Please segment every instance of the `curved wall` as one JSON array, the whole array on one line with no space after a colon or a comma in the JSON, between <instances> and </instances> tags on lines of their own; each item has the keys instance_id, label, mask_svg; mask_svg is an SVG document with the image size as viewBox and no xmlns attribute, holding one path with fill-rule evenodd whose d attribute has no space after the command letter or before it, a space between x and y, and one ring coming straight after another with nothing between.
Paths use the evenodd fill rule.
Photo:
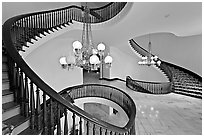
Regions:
<instances>
[{"instance_id":1,"label":"curved wall","mask_svg":"<svg viewBox=\"0 0 204 137\"><path fill-rule=\"evenodd\" d=\"M125 43L120 43L119 45L110 47L110 54L113 58L113 61L112 66L110 69L110 78L114 78L116 77L121 78L125 80L127 75L131 76L131 78L139 80L159 82L167 82L168 80L158 69L152 66L144 66L138 65L138 62L140 59L133 50L130 46L128 42L123 42Z\"/></svg>"},{"instance_id":2,"label":"curved wall","mask_svg":"<svg viewBox=\"0 0 204 137\"><path fill-rule=\"evenodd\" d=\"M47 83L54 89L57 91L59 91L70 86L82 84L83 82L83 73L81 68L76 67L72 70L62 69L62 68L59 62L59 58L62 56L68 56L70 53L72 45L72 43L74 40L73 35L73 37L69 37L65 39L57 38L50 40L34 50L28 55L25 58L26 61L33 70ZM34 46L36 45L31 45Z\"/></svg>"},{"instance_id":3,"label":"curved wall","mask_svg":"<svg viewBox=\"0 0 204 137\"><path fill-rule=\"evenodd\" d=\"M181 37L176 36L170 33L152 33L150 37L151 37L152 47L152 53L158 55L158 57L165 61L172 63L190 70L196 73L201 76L202 76L202 35L197 35ZM139 37L135 37L134 39L138 44L146 49L147 49L149 38L149 35L144 35Z\"/></svg>"}]
</instances>

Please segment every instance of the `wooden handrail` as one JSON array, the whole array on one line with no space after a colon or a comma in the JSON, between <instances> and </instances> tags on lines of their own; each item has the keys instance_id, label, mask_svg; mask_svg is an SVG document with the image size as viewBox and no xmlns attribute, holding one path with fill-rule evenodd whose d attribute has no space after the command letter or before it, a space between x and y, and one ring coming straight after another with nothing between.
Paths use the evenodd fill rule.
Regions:
<instances>
[{"instance_id":1,"label":"wooden handrail","mask_svg":"<svg viewBox=\"0 0 204 137\"><path fill-rule=\"evenodd\" d=\"M134 80L129 76L127 76L126 79L126 86L133 90L134 90L138 91L138 87L143 90L139 91L140 92L142 92L154 94L166 94L172 92L172 82L150 82L144 81Z\"/></svg>"},{"instance_id":2,"label":"wooden handrail","mask_svg":"<svg viewBox=\"0 0 204 137\"><path fill-rule=\"evenodd\" d=\"M108 85L94 84L82 84L84 85L79 85L71 87L69 87L60 91L60 95L65 96L63 95L68 95L75 99L78 98L80 98L83 94L83 96L91 96L89 95L90 94L86 95L85 91L86 92L97 91L95 92L94 92L94 96L96 96L104 98L105 96L103 96L104 95L103 92L107 92L107 90L111 91L108 93L111 95L110 98L106 98L108 99L112 101L113 101L124 109L124 110L127 114L129 118L129 120L127 124L123 127L117 127L118 129L118 131L124 132L124 129L130 129L133 125L135 121L136 111L136 107L133 100L132 99L129 95L120 89ZM109 130L114 131L113 129L117 128L113 125L103 121L99 120L101 123L105 123L105 125L108 125ZM115 98L113 99L117 98L114 93L116 93L116 92L121 94L122 99L127 99L126 101L120 100L119 99L117 103L117 99L115 100L112 99ZM100 87L100 89L99 91L97 87ZM78 96L77 93L79 92L80 92ZM123 104L126 103L128 103L129 101L129 104ZM88 91L86 90L84 89L88 89ZM110 97L108 96L106 96L106 97ZM90 88L91 86L91 90ZM100 96L101 94L102 96ZM123 103L121 102L125 102ZM132 109L129 109L130 108Z\"/></svg>"},{"instance_id":3,"label":"wooden handrail","mask_svg":"<svg viewBox=\"0 0 204 137\"><path fill-rule=\"evenodd\" d=\"M28 82L24 83L27 85L22 84L24 79L24 77L32 82L32 86L35 85L36 89L37 96L36 105L37 115L41 117L43 113L44 122L48 119L46 117L47 113L45 110L47 109L46 102L46 96L48 96L54 101L61 105L73 113L86 120L96 124L104 128L109 129L122 134L128 132L129 129L127 129L128 126L124 128L120 128L115 126L111 126L108 124L101 121L89 114L79 108L72 103L72 98L69 97L65 99L61 96L53 89L47 84L31 69L18 52L18 49L16 45L21 45L20 49L22 50L22 47L26 45L25 43L29 41L30 37L39 36L39 33L47 32L51 28L62 25L68 21L75 20L81 21L82 20L81 16L77 16L77 12L71 12L68 14L65 10L73 9L83 10L82 8L75 6L71 6L63 8L47 11L43 11L34 13L30 13L13 17L7 20L3 25L2 33L3 35L3 39L9 59L9 74L11 77L12 88L16 88L21 91L20 97L17 92L17 97L21 98L22 106L26 105L26 118L29 112L27 106L28 100L24 100L23 94L27 95L28 90L24 91L24 86L28 86ZM40 105L39 94L39 90L43 91L43 106ZM43 134L47 134L48 132L47 128L49 127L44 123L42 128L44 129ZM42 125L37 125L39 131L42 127ZM98 20L92 20L92 22L98 22ZM41 123L40 119L38 118L39 121L38 124ZM32 104L32 107L36 106ZM52 107L51 103L50 105L51 109ZM31 108L33 112L34 108ZM33 114L31 117L33 118ZM52 114L51 117L52 120ZM31 127L34 128L34 126Z\"/></svg>"}]
</instances>

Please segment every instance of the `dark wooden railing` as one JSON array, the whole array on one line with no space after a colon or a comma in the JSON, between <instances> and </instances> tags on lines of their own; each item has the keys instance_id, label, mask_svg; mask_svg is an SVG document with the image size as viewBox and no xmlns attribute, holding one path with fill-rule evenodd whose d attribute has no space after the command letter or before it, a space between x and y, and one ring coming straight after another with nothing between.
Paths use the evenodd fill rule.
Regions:
<instances>
[{"instance_id":1,"label":"dark wooden railing","mask_svg":"<svg viewBox=\"0 0 204 137\"><path fill-rule=\"evenodd\" d=\"M87 123L85 124L90 126L85 126L84 129L84 133L82 134L107 134L105 133L106 131L109 135L112 131L112 134L135 134L135 127L134 122L135 124L136 108L134 102L129 95L121 90L111 86L96 84L85 84L87 85L82 85L76 86L62 90L60 93L66 100L67 95L69 98L69 96L74 99L89 97L95 97L104 98L114 102L120 106L126 113L129 119L128 123L123 127L118 127L117 126L118 130L114 130L116 127L111 124L104 122L106 126L106 128L103 127L97 123L90 122L85 119L81 119L76 115L74 118L79 120L74 120L74 119L71 121L78 121L78 123L74 123L80 125L80 122L83 121L83 123ZM78 128L79 133L82 133L82 129L79 125ZM103 121L99 122L103 124Z\"/></svg>"},{"instance_id":2,"label":"dark wooden railing","mask_svg":"<svg viewBox=\"0 0 204 137\"><path fill-rule=\"evenodd\" d=\"M59 119L62 113L66 116L67 112L68 111L73 114L73 118L76 115L86 120L88 125L89 122L94 123L108 129L113 130L110 132L116 132L121 134L126 133L130 130L128 129L123 129L116 127L112 126L111 128L105 123L93 117L73 104L71 97L67 97L66 99L61 96L41 79L28 65L20 55L18 52L21 51L25 52L22 47L28 47L27 44L28 42L32 43L31 39L37 40L36 37L41 37L41 34L46 36L44 32L48 33L54 29L57 29L70 24L74 20L78 21L82 21L82 12L83 8L75 6L71 6L63 8L54 10L25 14L13 17L7 20L4 24L2 30L2 35L8 58L9 77L10 83L10 88L14 91L15 101L20 104L21 111L21 115L26 117L30 117L30 128L34 130L42 131L42 134L54 134L54 130L57 125L57 134L61 134L60 122ZM92 16L91 23L99 22L105 21ZM101 14L102 18L106 19L105 15L102 11L107 11L102 9L101 10ZM112 17L115 15L115 11L114 14L110 13L107 18L107 19ZM66 128L64 134L68 134ZM106 7L113 8L112 6L108 6ZM47 99L50 99L49 103L48 103ZM119 12L118 8L115 10ZM55 110L58 113L54 113ZM125 3L120 3L123 5ZM54 105L57 104L57 107Z\"/></svg>"},{"instance_id":3,"label":"dark wooden railing","mask_svg":"<svg viewBox=\"0 0 204 137\"><path fill-rule=\"evenodd\" d=\"M126 78L126 86L131 89L136 91L141 92L155 94L166 94L171 92L172 90L172 83L170 82L150 82L135 80L131 79L130 75L129 77L128 75Z\"/></svg>"},{"instance_id":4,"label":"dark wooden railing","mask_svg":"<svg viewBox=\"0 0 204 137\"><path fill-rule=\"evenodd\" d=\"M145 49L143 48L137 43L132 39L130 40L129 40L131 47L137 52L144 57L149 55L149 52ZM172 82L172 73L169 68L167 64L165 64L167 63L159 59L161 62L161 64L160 65L156 64L155 65L155 66L163 71L167 76L170 82ZM155 56L153 54L150 55Z\"/></svg>"},{"instance_id":5,"label":"dark wooden railing","mask_svg":"<svg viewBox=\"0 0 204 137\"><path fill-rule=\"evenodd\" d=\"M170 82L172 83L170 88L172 92L176 93L190 96L198 98L202 98L202 96L200 91L202 84L202 77L195 73L187 69L176 65L171 63L160 60L161 62L160 66L156 65L156 67L160 68L167 76ZM147 56L149 54L148 51L143 48L137 43L132 39L129 41L132 48L141 55L143 56ZM127 78L130 79L130 83L129 85L131 85L130 87L135 89L142 85L143 84L138 85L138 81L134 82L131 79L132 78ZM174 71L175 69L181 71L183 73L181 74L175 74L178 73ZM189 91L189 88L186 88L186 85L190 85L191 87ZM188 77L184 77L181 75L188 75ZM135 85L135 87L133 83L137 83ZM172 69L173 67L174 69ZM189 81L186 81L187 80ZM191 84L192 83L194 84ZM184 86L181 86L182 85Z\"/></svg>"}]
</instances>

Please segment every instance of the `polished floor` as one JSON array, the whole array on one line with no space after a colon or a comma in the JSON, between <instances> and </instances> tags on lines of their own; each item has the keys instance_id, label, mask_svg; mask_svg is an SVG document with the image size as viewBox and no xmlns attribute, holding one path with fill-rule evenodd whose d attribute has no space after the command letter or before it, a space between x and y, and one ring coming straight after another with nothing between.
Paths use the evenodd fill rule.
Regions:
<instances>
[{"instance_id":1,"label":"polished floor","mask_svg":"<svg viewBox=\"0 0 204 137\"><path fill-rule=\"evenodd\" d=\"M136 105L137 112L136 113L136 118L135 122L136 128L136 134L141 135L202 135L202 100L172 93L165 95L154 95L136 92L126 87L125 82L117 81L110 82L102 80L97 80L98 75L89 73L84 73L84 83L98 83L110 85L121 89L130 95L134 101Z\"/></svg>"}]
</instances>

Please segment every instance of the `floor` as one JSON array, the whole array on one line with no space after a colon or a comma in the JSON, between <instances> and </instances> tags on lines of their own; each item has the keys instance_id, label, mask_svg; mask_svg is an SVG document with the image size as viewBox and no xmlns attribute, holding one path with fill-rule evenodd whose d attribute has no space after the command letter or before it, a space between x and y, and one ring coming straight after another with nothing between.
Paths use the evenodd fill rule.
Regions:
<instances>
[{"instance_id":1,"label":"floor","mask_svg":"<svg viewBox=\"0 0 204 137\"><path fill-rule=\"evenodd\" d=\"M101 80L97 80L99 74L85 73L85 77L84 83L98 83L105 84L117 87L117 88L121 89L130 95L134 101L136 105L137 112L136 113L136 119L135 123L136 127L136 134L141 135L202 135L202 100L172 93L165 95L154 95L136 92L126 87L125 82L117 81L110 82Z\"/></svg>"}]
</instances>

